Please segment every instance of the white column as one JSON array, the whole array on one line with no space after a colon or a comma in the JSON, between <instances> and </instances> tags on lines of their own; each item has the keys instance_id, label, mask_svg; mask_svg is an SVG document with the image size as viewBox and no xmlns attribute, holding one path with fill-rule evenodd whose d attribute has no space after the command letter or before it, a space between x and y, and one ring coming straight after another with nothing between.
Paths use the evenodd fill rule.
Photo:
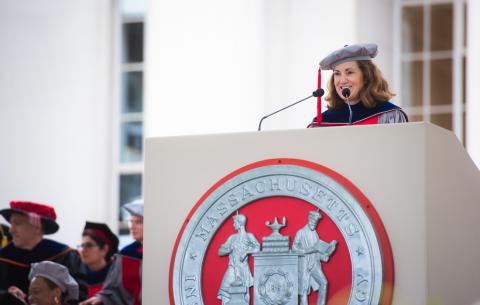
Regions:
<instances>
[{"instance_id":1,"label":"white column","mask_svg":"<svg viewBox=\"0 0 480 305\"><path fill-rule=\"evenodd\" d=\"M466 101L467 108L466 117L466 139L467 149L470 155L478 167L480 168L480 121L478 117L480 114L480 32L480 8L480 1L474 0L469 0L468 3L467 31L468 35L467 40L467 52Z\"/></svg>"},{"instance_id":2,"label":"white column","mask_svg":"<svg viewBox=\"0 0 480 305\"><path fill-rule=\"evenodd\" d=\"M7 207L10 200L30 200L53 205L57 212L60 229L52 238L73 246L78 243L85 220L102 221L111 220L110 225L115 224L117 215L111 214L109 203L110 171L110 60L112 51L110 43L111 5L109 0L77 0L71 1L49 0L32 2L20 1L1 1L0 16L0 177L0 209ZM0 216L0 222L4 222L4 218Z\"/></svg>"},{"instance_id":3,"label":"white column","mask_svg":"<svg viewBox=\"0 0 480 305\"><path fill-rule=\"evenodd\" d=\"M357 8L357 16L359 16L356 21L357 40L361 43L376 43L379 48L379 54L374 60L381 70L384 76L390 84L393 91L397 94L401 87L393 87L393 80L394 68L393 63L394 47L393 42L396 37L394 35L394 22L392 22L394 16L399 10L395 11L394 9L395 1L373 0L367 1L358 1ZM374 11L379 12L374 18L369 18Z\"/></svg>"},{"instance_id":4,"label":"white column","mask_svg":"<svg viewBox=\"0 0 480 305\"><path fill-rule=\"evenodd\" d=\"M145 136L227 132L246 130L255 130L260 116L263 97L262 50L262 2L254 0L237 0L233 1L213 0L202 1L186 0L170 1L148 1L146 18L145 75L144 111L145 117Z\"/></svg>"},{"instance_id":5,"label":"white column","mask_svg":"<svg viewBox=\"0 0 480 305\"><path fill-rule=\"evenodd\" d=\"M464 34L464 25L465 21L464 6L464 1L460 0L456 0L454 3L454 28L453 51L453 80L452 84L453 90L453 100L452 104L453 108L453 131L459 140L463 143L463 136L465 131L463 129L463 107L464 101L463 92L463 84L465 80L463 78L463 64Z\"/></svg>"},{"instance_id":6,"label":"white column","mask_svg":"<svg viewBox=\"0 0 480 305\"><path fill-rule=\"evenodd\" d=\"M146 17L145 102L144 107L146 136L210 133L255 130L261 116L307 96L316 88L317 71L320 60L334 50L356 42L356 0L336 1L300 0L296 1L284 0L208 0L204 1L186 0L169 1L165 0L149 0ZM304 128L316 114L316 102L311 100L264 122L262 129ZM341 12L341 21L338 15L331 12ZM326 74L323 83L327 81Z\"/></svg>"}]
</instances>

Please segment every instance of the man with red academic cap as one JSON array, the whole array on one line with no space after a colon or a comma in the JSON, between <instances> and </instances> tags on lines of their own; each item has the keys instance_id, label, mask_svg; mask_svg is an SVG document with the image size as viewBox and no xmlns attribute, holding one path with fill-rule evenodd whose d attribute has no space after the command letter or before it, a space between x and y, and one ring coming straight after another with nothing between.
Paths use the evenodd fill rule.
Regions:
<instances>
[{"instance_id":1,"label":"man with red academic cap","mask_svg":"<svg viewBox=\"0 0 480 305\"><path fill-rule=\"evenodd\" d=\"M130 227L130 231L132 236L135 241L123 248L115 258L113 265L110 270L105 281L104 288L93 297L79 304L82 305L95 305L99 304L110 305L141 305L142 281L143 238L143 215L144 209L143 200L139 199L123 206L125 210L131 214Z\"/></svg>"},{"instance_id":2,"label":"man with red academic cap","mask_svg":"<svg viewBox=\"0 0 480 305\"><path fill-rule=\"evenodd\" d=\"M10 224L10 232L12 236L12 241L4 248L0 250L0 305L6 305L25 304L19 300L25 300L26 294L28 290L28 275L30 271L32 263L44 261L52 261L64 265L79 284L80 288L80 300L85 299L86 295L86 287L84 279L85 275L81 271L81 262L77 251L68 247L68 246L52 240L44 239L44 235L55 233L60 228L56 222L56 214L54 208L50 206L33 202L19 201L11 201L10 208L1 210L0 213Z\"/></svg>"}]
</instances>

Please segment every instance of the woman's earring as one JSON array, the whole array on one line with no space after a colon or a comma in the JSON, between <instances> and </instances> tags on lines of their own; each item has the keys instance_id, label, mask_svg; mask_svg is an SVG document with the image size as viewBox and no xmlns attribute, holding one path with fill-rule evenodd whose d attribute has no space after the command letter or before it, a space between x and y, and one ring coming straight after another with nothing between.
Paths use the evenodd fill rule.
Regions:
<instances>
[{"instance_id":1,"label":"woman's earring","mask_svg":"<svg viewBox=\"0 0 480 305\"><path fill-rule=\"evenodd\" d=\"M60 304L59 298L55 296L54 298L55 304Z\"/></svg>"}]
</instances>

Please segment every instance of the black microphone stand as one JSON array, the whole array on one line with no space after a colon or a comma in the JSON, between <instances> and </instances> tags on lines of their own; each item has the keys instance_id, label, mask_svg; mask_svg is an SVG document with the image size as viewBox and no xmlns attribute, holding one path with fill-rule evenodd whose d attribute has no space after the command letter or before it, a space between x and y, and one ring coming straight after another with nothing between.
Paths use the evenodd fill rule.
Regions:
<instances>
[{"instance_id":1,"label":"black microphone stand","mask_svg":"<svg viewBox=\"0 0 480 305\"><path fill-rule=\"evenodd\" d=\"M345 98L349 109L349 125L353 124L352 123L352 117L353 115L349 99L350 93L350 89L346 88L342 90L342 94Z\"/></svg>"},{"instance_id":2,"label":"black microphone stand","mask_svg":"<svg viewBox=\"0 0 480 305\"><path fill-rule=\"evenodd\" d=\"M258 127L258 131L261 131L261 127L263 120L275 114L291 107L308 99L312 97L320 97L324 95L324 90L320 88L316 90L311 94L311 95L296 102L292 104L286 106L276 111L266 115L262 117L259 123Z\"/></svg>"}]
</instances>

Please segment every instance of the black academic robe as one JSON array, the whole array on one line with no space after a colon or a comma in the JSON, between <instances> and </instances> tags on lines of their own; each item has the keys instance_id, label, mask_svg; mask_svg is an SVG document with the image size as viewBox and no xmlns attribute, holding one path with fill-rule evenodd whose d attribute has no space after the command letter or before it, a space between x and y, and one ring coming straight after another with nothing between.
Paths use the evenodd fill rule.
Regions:
<instances>
[{"instance_id":1,"label":"black academic robe","mask_svg":"<svg viewBox=\"0 0 480 305\"><path fill-rule=\"evenodd\" d=\"M105 280L112 264L112 261L105 266L105 267L98 271L94 271L90 270L87 266L84 266L84 270L86 274L87 278L86 277L88 292L88 298L90 298L103 289Z\"/></svg>"},{"instance_id":2,"label":"black academic robe","mask_svg":"<svg viewBox=\"0 0 480 305\"><path fill-rule=\"evenodd\" d=\"M0 305L12 305L21 304L6 291L11 286L15 286L27 293L29 284L28 277L31 263L41 262L46 260L58 263L67 267L70 273L79 285L79 300L84 300L87 295L87 291L85 279L85 275L81 268L82 264L79 255L77 251L61 243L52 240L44 239L31 250L27 250L18 248L11 243L6 247L0 250ZM77 304L72 301L67 304Z\"/></svg>"},{"instance_id":3,"label":"black academic robe","mask_svg":"<svg viewBox=\"0 0 480 305\"><path fill-rule=\"evenodd\" d=\"M336 126L349 125L378 124L382 124L382 116L394 115L392 118L385 120L390 123L408 122L408 118L404 111L399 107L387 101L384 102L379 102L374 108L368 108L364 106L362 102L357 103L349 108L346 104L338 109L329 109L322 113L322 122L319 126L318 122L316 116L308 127L321 127ZM352 112L350 116L350 108Z\"/></svg>"}]
</instances>

